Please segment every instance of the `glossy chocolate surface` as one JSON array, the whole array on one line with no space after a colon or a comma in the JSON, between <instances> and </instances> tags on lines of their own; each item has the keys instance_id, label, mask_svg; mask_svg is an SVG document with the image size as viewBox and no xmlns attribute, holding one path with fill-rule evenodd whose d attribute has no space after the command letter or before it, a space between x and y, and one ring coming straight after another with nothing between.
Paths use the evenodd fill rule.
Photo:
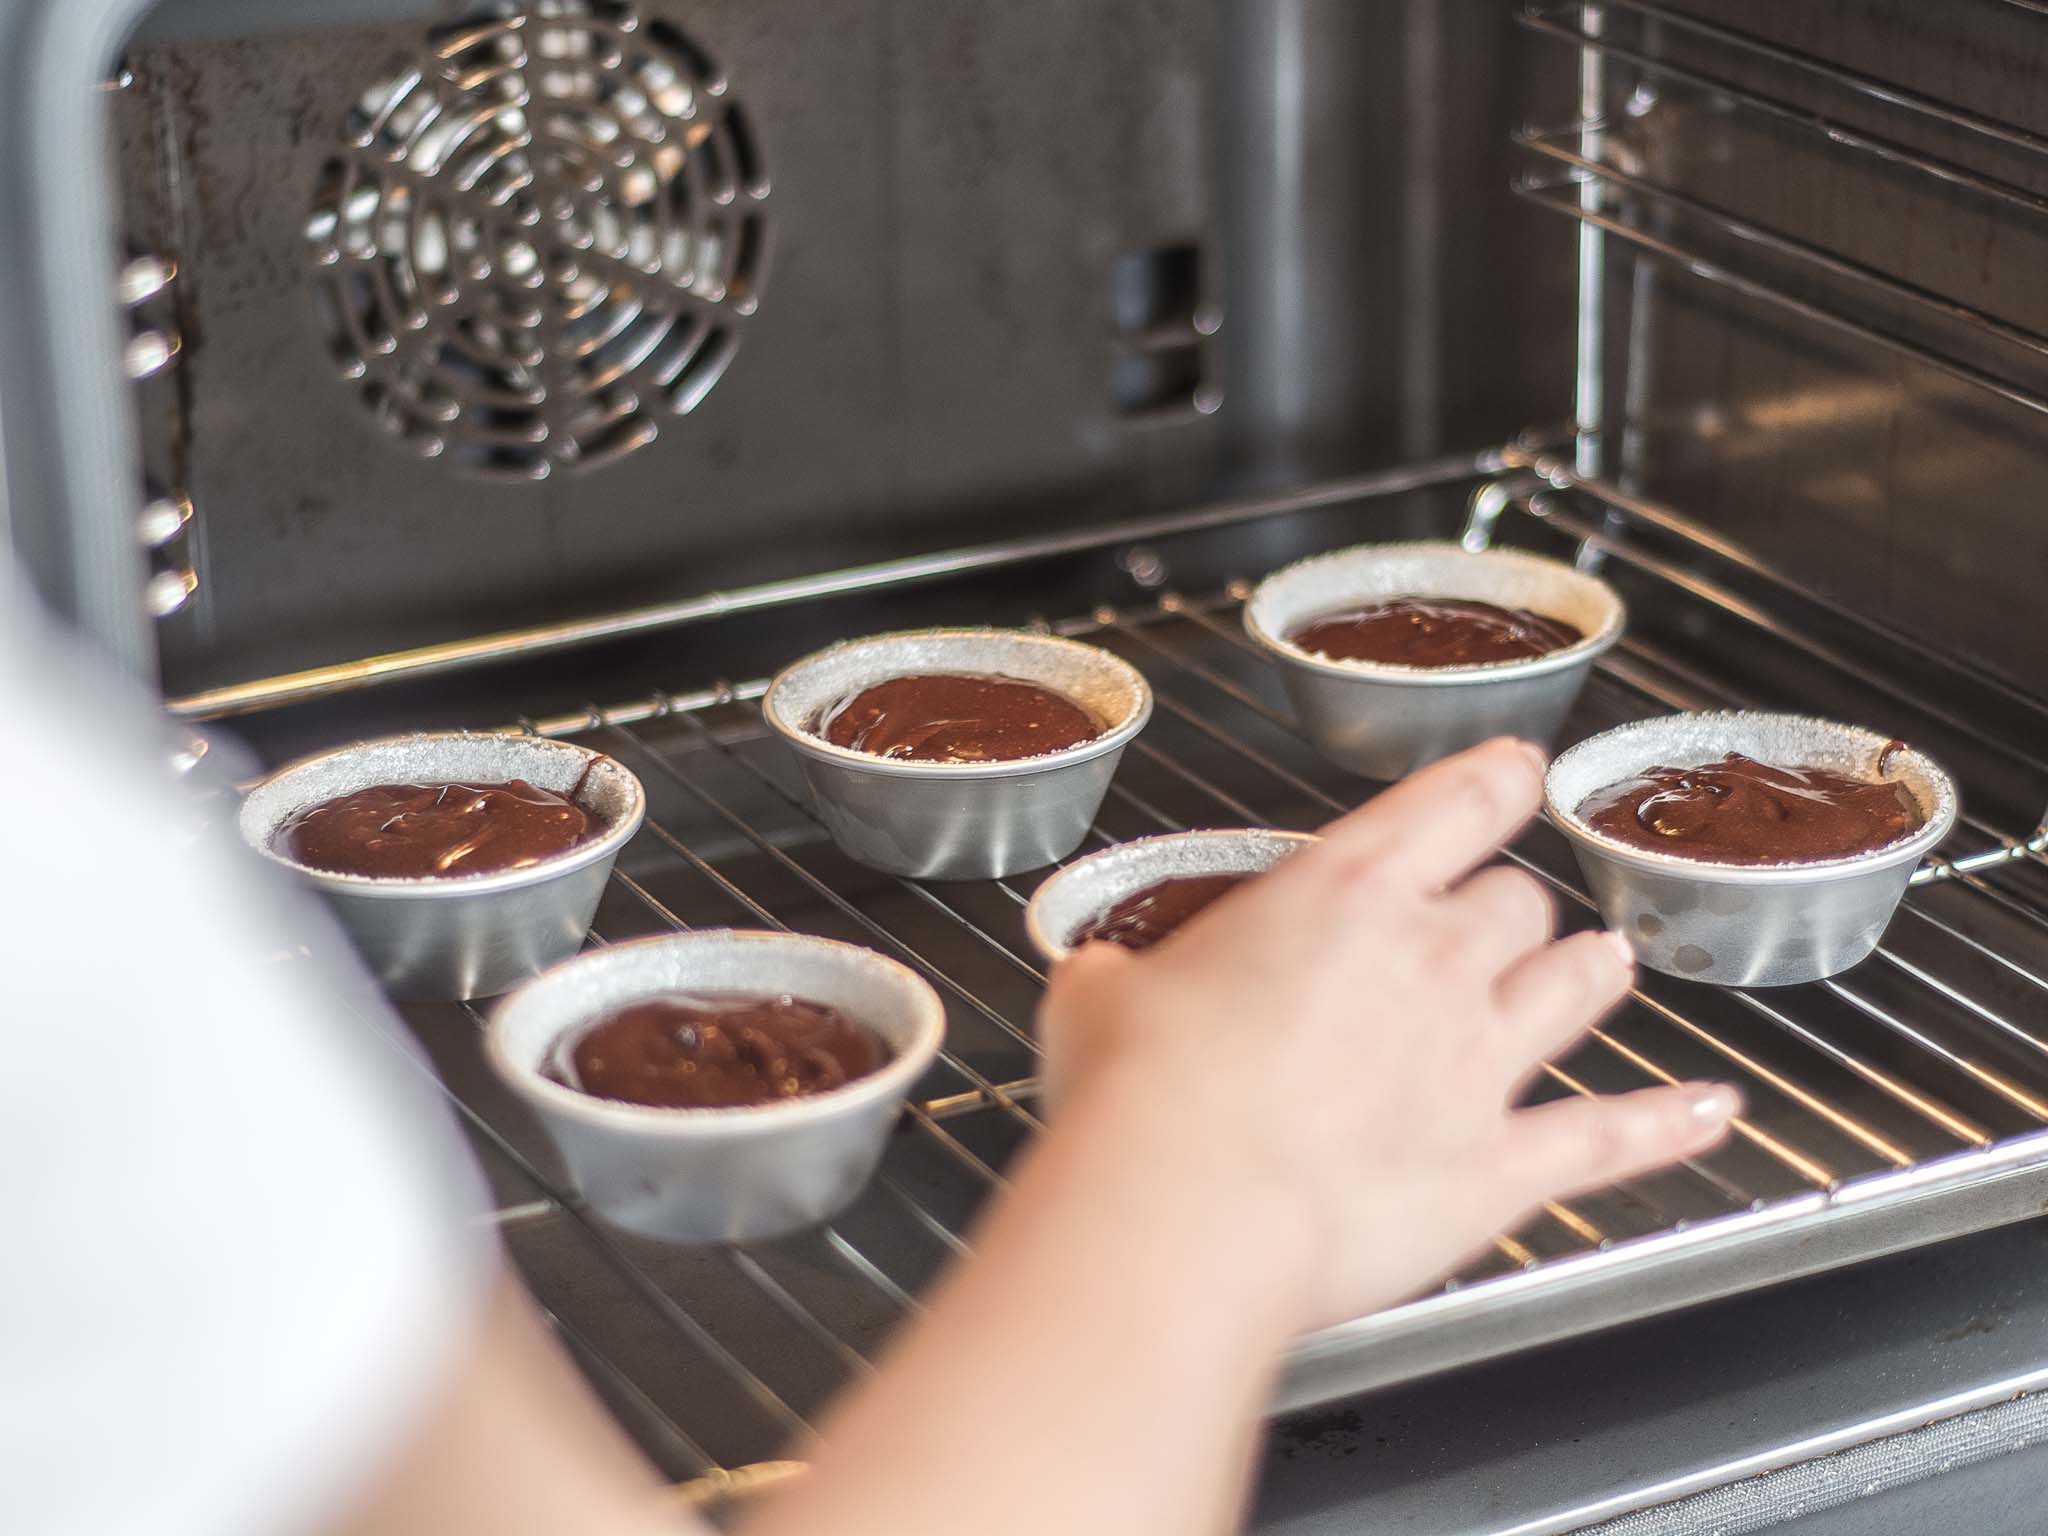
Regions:
<instances>
[{"instance_id":1,"label":"glossy chocolate surface","mask_svg":"<svg viewBox=\"0 0 2048 1536\"><path fill-rule=\"evenodd\" d=\"M876 1071L886 1056L878 1038L833 1007L788 996L708 993L660 997L634 1003L562 1037L543 1066L543 1076L594 1097L661 1108L723 1108L756 1106L829 1091Z\"/></svg>"},{"instance_id":2,"label":"glossy chocolate surface","mask_svg":"<svg viewBox=\"0 0 2048 1536\"><path fill-rule=\"evenodd\" d=\"M1120 901L1075 931L1068 943L1073 946L1096 940L1111 942L1133 950L1147 950L1249 878L1249 874L1236 873L1177 877L1158 882Z\"/></svg>"},{"instance_id":3,"label":"glossy chocolate surface","mask_svg":"<svg viewBox=\"0 0 2048 1536\"><path fill-rule=\"evenodd\" d=\"M1463 667L1536 657L1576 644L1584 635L1569 623L1521 609L1510 609L1476 600L1405 596L1317 616L1291 629L1286 638L1300 648L1335 660L1360 660L1413 667Z\"/></svg>"},{"instance_id":4,"label":"glossy chocolate surface","mask_svg":"<svg viewBox=\"0 0 2048 1536\"><path fill-rule=\"evenodd\" d=\"M1825 861L1878 850L1905 838L1924 824L1925 815L1911 792L1899 783L1859 778L1819 767L1781 767L1733 754L1697 767L1658 766L1592 794L1576 810L1593 831L1635 847L1714 862L1757 865Z\"/></svg>"},{"instance_id":5,"label":"glossy chocolate surface","mask_svg":"<svg viewBox=\"0 0 2048 1536\"><path fill-rule=\"evenodd\" d=\"M603 830L575 801L575 790L563 795L517 779L497 785L449 782L376 785L326 801L298 813L280 827L274 846L288 857L311 868L338 873L391 878L457 877L525 869L571 850Z\"/></svg>"},{"instance_id":6,"label":"glossy chocolate surface","mask_svg":"<svg viewBox=\"0 0 2048 1536\"><path fill-rule=\"evenodd\" d=\"M825 712L817 728L831 744L899 760L952 763L1016 760L1040 756L1095 739L1103 732L1099 723L1078 703L1055 691L1014 678L997 675L935 673L892 678L857 693Z\"/></svg>"}]
</instances>

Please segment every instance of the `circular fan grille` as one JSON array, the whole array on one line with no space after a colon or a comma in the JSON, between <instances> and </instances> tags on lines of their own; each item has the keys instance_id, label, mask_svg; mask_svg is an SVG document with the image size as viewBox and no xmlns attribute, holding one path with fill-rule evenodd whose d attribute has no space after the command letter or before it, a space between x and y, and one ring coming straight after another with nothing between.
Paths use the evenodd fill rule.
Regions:
<instances>
[{"instance_id":1,"label":"circular fan grille","mask_svg":"<svg viewBox=\"0 0 2048 1536\"><path fill-rule=\"evenodd\" d=\"M691 410L720 378L756 305L765 265L767 178L744 114L708 57L671 26L602 0L542 0L536 6L433 34L424 53L364 90L347 118L347 152L330 164L306 226L339 364L380 422L421 454L523 479L611 461L654 440L664 417Z\"/></svg>"}]
</instances>

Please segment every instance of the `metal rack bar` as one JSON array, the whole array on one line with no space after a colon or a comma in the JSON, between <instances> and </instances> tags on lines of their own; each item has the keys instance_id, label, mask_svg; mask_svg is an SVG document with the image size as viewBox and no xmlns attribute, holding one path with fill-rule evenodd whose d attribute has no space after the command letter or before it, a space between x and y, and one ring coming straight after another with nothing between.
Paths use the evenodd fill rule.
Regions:
<instances>
[{"instance_id":1,"label":"metal rack bar","mask_svg":"<svg viewBox=\"0 0 2048 1536\"><path fill-rule=\"evenodd\" d=\"M844 1342L781 1284L743 1247L727 1247L722 1251L728 1263L852 1375L861 1376L872 1372L872 1365L865 1357Z\"/></svg>"},{"instance_id":2,"label":"metal rack bar","mask_svg":"<svg viewBox=\"0 0 2048 1536\"><path fill-rule=\"evenodd\" d=\"M1905 650L1924 654L1925 646L1903 632L1804 585L1738 543L1722 535L1672 505L1630 493L1607 479L1581 475L1557 455L1539 451L1518 456L1517 467L1524 467L1557 490L1579 492L1599 502L1605 510L1677 538L1689 548L1735 566L1799 600ZM1960 659L1943 658L1944 665L1976 686L2042 715L2044 726L2048 726L2048 706L2002 677ZM1517 501L1511 494L1500 503L1504 507Z\"/></svg>"},{"instance_id":3,"label":"metal rack bar","mask_svg":"<svg viewBox=\"0 0 2048 1536\"><path fill-rule=\"evenodd\" d=\"M1689 33L1749 57L1769 60L1808 78L1821 80L1854 94L2002 145L2036 154L2048 155L2048 137L1952 104L1790 46L1653 0L1601 0L1602 9L1627 13L1654 20L1673 30ZM1525 7L1525 15L1546 19L1547 7L1534 3ZM1573 40L1596 47L1599 40L1582 34Z\"/></svg>"},{"instance_id":4,"label":"metal rack bar","mask_svg":"<svg viewBox=\"0 0 2048 1536\"><path fill-rule=\"evenodd\" d=\"M1867 153L1881 161L1981 194L2032 213L2048 213L2048 198L2021 186L1910 147L1816 111L1793 104L1715 74L1671 61L1556 20L1563 7L1531 4L1518 13L1519 22L1530 29L1604 57L1616 59L1661 78L1675 80L1716 98L1723 98L1838 145Z\"/></svg>"},{"instance_id":5,"label":"metal rack bar","mask_svg":"<svg viewBox=\"0 0 2048 1536\"><path fill-rule=\"evenodd\" d=\"M1119 790L1113 783L1110 797L1129 805L1155 822L1173 831L1185 830L1184 826L1155 807L1149 802L1128 789ZM1091 824L1090 836L1104 846L1112 845L1117 839L1097 824Z\"/></svg>"},{"instance_id":6,"label":"metal rack bar","mask_svg":"<svg viewBox=\"0 0 2048 1536\"><path fill-rule=\"evenodd\" d=\"M904 1290L834 1226L828 1225L821 1230L827 1246L850 1268L901 1311L907 1314L921 1313L924 1309L921 1302Z\"/></svg>"},{"instance_id":7,"label":"metal rack bar","mask_svg":"<svg viewBox=\"0 0 2048 1536\"><path fill-rule=\"evenodd\" d=\"M1824 988L1851 1004L1868 1017L1884 1025L1930 1054L1967 1074L2040 1121L2048 1124L2048 1103L2001 1078L1987 1069L1934 1040L1923 1031L1914 1028L1858 994L1835 978L1820 983Z\"/></svg>"},{"instance_id":8,"label":"metal rack bar","mask_svg":"<svg viewBox=\"0 0 2048 1536\"><path fill-rule=\"evenodd\" d=\"M1510 190L1528 202L1592 225L1674 265L1693 276L1787 311L1815 324L1900 355L1920 365L2034 412L2048 414L2047 398L1977 368L1737 272L1714 259L1582 205L1577 199L1578 181L1571 179L1557 182L1518 179ZM1573 194L1569 199L1556 196L1561 190Z\"/></svg>"},{"instance_id":9,"label":"metal rack bar","mask_svg":"<svg viewBox=\"0 0 2048 1536\"><path fill-rule=\"evenodd\" d=\"M1806 635L1719 584L1613 537L1610 533L1559 508L1546 498L1530 497L1518 503L1535 518L1561 530L1584 545L1677 588L1751 625L1865 686L1905 701L1924 714L1967 735L1975 735L1988 747L2024 767L2048 774L2048 762L2034 753L1992 736L1982 736L1980 727L1926 696L1900 689L1895 680L1877 676L1862 663L1833 646Z\"/></svg>"},{"instance_id":10,"label":"metal rack bar","mask_svg":"<svg viewBox=\"0 0 2048 1536\"><path fill-rule=\"evenodd\" d=\"M1586 124L1553 131L1524 130L1511 136L1517 145L1608 186L1621 188L1683 211L1741 241L1806 263L1837 277L1859 283L1901 301L1931 310L1948 321L1980 332L2048 359L2048 337L1999 317L1775 229L1744 218L1670 186L1586 156L1559 141L1566 136L1582 140L1587 132Z\"/></svg>"},{"instance_id":11,"label":"metal rack bar","mask_svg":"<svg viewBox=\"0 0 2048 1536\"><path fill-rule=\"evenodd\" d=\"M692 1463L688 1476L696 1477L713 1475L725 1469L636 1382L616 1365L579 1330L555 1311L535 1302L543 1321L562 1338L576 1356L601 1375L613 1390L633 1403L637 1410L659 1426Z\"/></svg>"}]
</instances>

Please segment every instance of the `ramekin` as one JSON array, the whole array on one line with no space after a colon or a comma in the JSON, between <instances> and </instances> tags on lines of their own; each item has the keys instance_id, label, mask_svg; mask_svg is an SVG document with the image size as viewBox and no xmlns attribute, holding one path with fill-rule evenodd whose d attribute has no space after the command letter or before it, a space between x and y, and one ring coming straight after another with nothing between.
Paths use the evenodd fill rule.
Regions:
<instances>
[{"instance_id":1,"label":"ramekin","mask_svg":"<svg viewBox=\"0 0 2048 1536\"><path fill-rule=\"evenodd\" d=\"M496 1007L487 1032L487 1054L496 1072L535 1110L581 1193L604 1219L637 1234L684 1243L729 1243L771 1238L827 1219L854 1198L875 1171L902 1102L937 1054L944 1035L944 1009L933 988L908 968L866 948L807 935L743 930L704 930L616 944L569 960L523 986ZM879 1071L827 1092L760 1106L704 1109L646 1107L597 1098L543 1077L541 1067L558 1038L626 1005L665 994L709 992L794 996L833 1007L878 1034L891 1055Z\"/></svg>"},{"instance_id":2,"label":"ramekin","mask_svg":"<svg viewBox=\"0 0 2048 1536\"><path fill-rule=\"evenodd\" d=\"M392 995L406 1000L449 1000L495 995L581 947L615 858L645 819L645 795L639 780L617 761L570 743L508 733L446 732L364 741L299 760L276 771L249 793L239 810L239 831L257 853L291 870L325 896L369 967ZM572 789L589 769L579 804L603 825L596 838L529 868L492 874L447 877L391 878L339 873L305 867L273 845L289 818L319 803L378 784L448 782L501 783L517 778L562 794Z\"/></svg>"},{"instance_id":3,"label":"ramekin","mask_svg":"<svg viewBox=\"0 0 2048 1536\"><path fill-rule=\"evenodd\" d=\"M1260 873L1318 840L1313 834L1250 828L1190 831L1146 837L1114 845L1068 865L1042 883L1027 904L1024 924L1033 943L1049 961L1057 962L1070 952L1076 932L1119 902L1165 880L1197 876Z\"/></svg>"},{"instance_id":4,"label":"ramekin","mask_svg":"<svg viewBox=\"0 0 2048 1536\"><path fill-rule=\"evenodd\" d=\"M1734 752L1784 767L1817 767L1866 777L1873 772L1890 739L1868 729L1810 717L1754 712L1709 712L1660 717L1626 724L1585 740L1557 757L1546 774L1546 812L1569 840L1606 924L1629 940L1643 966L1678 977L1731 986L1766 987L1818 980L1856 965L1875 948L1921 860L1947 836L1959 811L1952 778L1927 756L1909 748L1894 755L1889 775L1914 795L1927 819L1919 830L1881 849L1837 859L1755 866L1720 863L1641 849L1594 832L1577 812L1591 794L1657 766L1697 766Z\"/></svg>"},{"instance_id":5,"label":"ramekin","mask_svg":"<svg viewBox=\"0 0 2048 1536\"><path fill-rule=\"evenodd\" d=\"M1275 660L1302 730L1327 760L1366 777L1390 781L1443 757L1497 736L1511 735L1549 746L1599 657L1620 638L1625 622L1623 603L1610 585L1560 562L1505 548L1472 553L1451 542L1413 542L1362 546L1306 559L1265 577L1245 604L1244 623L1249 636ZM1429 668L1326 658L1292 643L1286 635L1307 621L1345 608L1403 596L1476 600L1528 610L1575 625L1584 637L1571 645L1538 657L1466 667Z\"/></svg>"},{"instance_id":6,"label":"ramekin","mask_svg":"<svg viewBox=\"0 0 2048 1536\"><path fill-rule=\"evenodd\" d=\"M822 819L839 847L863 864L894 874L941 880L996 878L1052 864L1080 845L1100 806L1124 749L1144 726L1152 710L1152 691L1138 669L1099 647L1033 632L992 629L935 629L882 635L839 643L790 665L771 681L762 705L766 719L796 753ZM1101 736L1062 750L1026 759L968 763L900 761L830 744L816 728L823 713L851 695L891 678L930 673L1001 674L1055 690L1085 706L1104 727Z\"/></svg>"}]
</instances>

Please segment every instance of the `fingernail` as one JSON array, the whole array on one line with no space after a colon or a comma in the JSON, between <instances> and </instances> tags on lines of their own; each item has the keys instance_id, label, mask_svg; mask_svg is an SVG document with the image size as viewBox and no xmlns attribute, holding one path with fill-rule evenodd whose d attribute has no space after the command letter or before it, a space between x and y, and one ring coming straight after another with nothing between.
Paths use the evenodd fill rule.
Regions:
<instances>
[{"instance_id":1,"label":"fingernail","mask_svg":"<svg viewBox=\"0 0 2048 1536\"><path fill-rule=\"evenodd\" d=\"M1724 1085L1701 1085L1692 1089L1688 1096L1688 1109L1693 1119L1703 1124L1718 1124L1733 1118L1739 1109L1739 1099L1734 1090Z\"/></svg>"},{"instance_id":2,"label":"fingernail","mask_svg":"<svg viewBox=\"0 0 2048 1536\"><path fill-rule=\"evenodd\" d=\"M1626 969L1634 969L1635 957L1630 943L1622 934L1609 930L1602 930L1601 938L1617 956Z\"/></svg>"},{"instance_id":3,"label":"fingernail","mask_svg":"<svg viewBox=\"0 0 2048 1536\"><path fill-rule=\"evenodd\" d=\"M1517 740L1516 745L1525 757L1532 765L1539 776L1547 775L1548 756L1542 748L1534 743L1524 740Z\"/></svg>"}]
</instances>

